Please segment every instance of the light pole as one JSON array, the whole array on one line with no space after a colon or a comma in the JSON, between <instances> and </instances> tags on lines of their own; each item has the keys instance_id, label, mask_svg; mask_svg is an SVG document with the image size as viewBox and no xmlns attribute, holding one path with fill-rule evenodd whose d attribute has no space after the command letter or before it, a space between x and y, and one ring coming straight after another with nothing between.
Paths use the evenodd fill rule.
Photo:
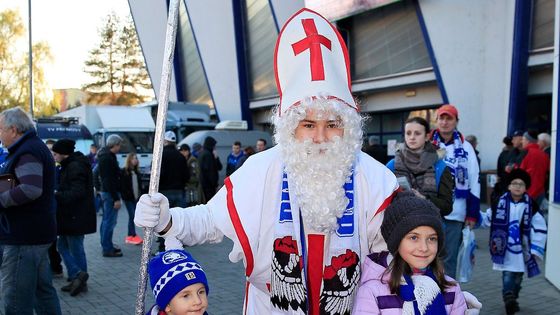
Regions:
<instances>
[{"instance_id":1,"label":"light pole","mask_svg":"<svg viewBox=\"0 0 560 315\"><path fill-rule=\"evenodd\" d=\"M34 116L33 111L34 100L33 93L33 70L32 41L32 30L31 11L32 13L31 6L31 0L28 0L28 39L29 51L28 55L29 61L29 103L31 119Z\"/></svg>"}]
</instances>

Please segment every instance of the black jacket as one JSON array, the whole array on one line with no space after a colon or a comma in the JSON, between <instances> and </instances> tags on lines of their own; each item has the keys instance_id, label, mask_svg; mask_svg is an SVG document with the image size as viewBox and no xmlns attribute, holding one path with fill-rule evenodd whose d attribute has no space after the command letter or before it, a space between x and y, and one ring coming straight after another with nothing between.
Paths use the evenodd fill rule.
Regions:
<instances>
[{"instance_id":1,"label":"black jacket","mask_svg":"<svg viewBox=\"0 0 560 315\"><path fill-rule=\"evenodd\" d=\"M120 194L120 173L121 173L116 156L115 154L110 151L108 147L103 147L98 153L98 161L99 175L101 179L101 191L104 192L110 193L113 200L115 201L120 199L119 192Z\"/></svg>"},{"instance_id":2,"label":"black jacket","mask_svg":"<svg viewBox=\"0 0 560 315\"><path fill-rule=\"evenodd\" d=\"M217 186L219 177L219 171L223 168L219 158L214 157L213 151L217 142L211 137L207 137L204 142L203 149L201 153L198 158L201 172L200 177L201 186L203 187L203 190L212 189L216 190Z\"/></svg>"},{"instance_id":3,"label":"black jacket","mask_svg":"<svg viewBox=\"0 0 560 315\"><path fill-rule=\"evenodd\" d=\"M133 180L132 174L128 173L124 168L121 171L121 198L125 201L130 201L135 202L139 201L134 197L134 195L132 184L132 178ZM139 196L143 193L142 189L141 180L141 174L138 172L136 172L139 192Z\"/></svg>"},{"instance_id":4,"label":"black jacket","mask_svg":"<svg viewBox=\"0 0 560 315\"><path fill-rule=\"evenodd\" d=\"M94 205L94 196L91 166L88 158L80 152L74 152L67 158L61 162L61 169L59 183L59 187L55 194L57 202L57 225L58 235L82 235L96 232L96 213Z\"/></svg>"},{"instance_id":5,"label":"black jacket","mask_svg":"<svg viewBox=\"0 0 560 315\"><path fill-rule=\"evenodd\" d=\"M167 145L163 148L159 186L159 190L184 190L184 188L189 179L189 172L185 157L176 149L174 144Z\"/></svg>"}]
</instances>

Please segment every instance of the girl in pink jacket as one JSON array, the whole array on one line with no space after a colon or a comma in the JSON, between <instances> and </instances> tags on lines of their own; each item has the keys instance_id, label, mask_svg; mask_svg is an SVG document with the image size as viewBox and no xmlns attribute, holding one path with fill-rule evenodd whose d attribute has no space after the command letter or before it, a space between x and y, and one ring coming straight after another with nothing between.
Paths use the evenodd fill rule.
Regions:
<instances>
[{"instance_id":1,"label":"girl in pink jacket","mask_svg":"<svg viewBox=\"0 0 560 315\"><path fill-rule=\"evenodd\" d=\"M361 286L358 290L352 314L401 314L420 315L443 314L465 314L467 307L464 296L458 285L452 278L445 276L442 262L439 256L443 247L444 237L442 222L439 211L430 201L416 196L410 192L402 192L397 194L385 212L381 230L383 236L386 241L389 252L373 253L366 258L362 266ZM386 264L389 253L393 256L392 262Z\"/></svg>"}]
</instances>

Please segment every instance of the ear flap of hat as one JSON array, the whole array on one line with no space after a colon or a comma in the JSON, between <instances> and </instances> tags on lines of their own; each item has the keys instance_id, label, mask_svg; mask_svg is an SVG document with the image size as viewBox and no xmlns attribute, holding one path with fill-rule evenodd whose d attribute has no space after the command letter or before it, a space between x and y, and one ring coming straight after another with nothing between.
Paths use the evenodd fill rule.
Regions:
<instances>
[{"instance_id":1,"label":"ear flap of hat","mask_svg":"<svg viewBox=\"0 0 560 315\"><path fill-rule=\"evenodd\" d=\"M274 66L277 88L280 95L280 105L279 116L293 105L297 105L306 98L315 98L320 96L338 100L357 110L359 109L351 93L351 80L349 66L348 50L340 34L332 24L319 14L304 7L292 16L283 27L277 39L274 58Z\"/></svg>"}]
</instances>

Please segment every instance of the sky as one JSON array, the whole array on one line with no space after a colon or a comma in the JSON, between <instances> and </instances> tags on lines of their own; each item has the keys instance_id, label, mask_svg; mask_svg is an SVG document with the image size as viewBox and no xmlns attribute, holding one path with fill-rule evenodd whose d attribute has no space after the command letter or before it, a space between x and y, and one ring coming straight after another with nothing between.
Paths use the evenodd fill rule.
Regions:
<instances>
[{"instance_id":1,"label":"sky","mask_svg":"<svg viewBox=\"0 0 560 315\"><path fill-rule=\"evenodd\" d=\"M53 64L45 68L47 80L53 89L78 88L89 81L88 75L83 72L84 64L90 50L94 48L99 41L98 29L102 27L104 18L113 10L120 18L128 18L130 12L127 0L31 0L32 30L32 41L35 43L39 41L45 41L49 44L53 58ZM13 9L18 9L27 30L28 20L28 0L0 0L0 10ZM28 37L27 32L21 42L16 45L23 53L27 53Z\"/></svg>"}]
</instances>

